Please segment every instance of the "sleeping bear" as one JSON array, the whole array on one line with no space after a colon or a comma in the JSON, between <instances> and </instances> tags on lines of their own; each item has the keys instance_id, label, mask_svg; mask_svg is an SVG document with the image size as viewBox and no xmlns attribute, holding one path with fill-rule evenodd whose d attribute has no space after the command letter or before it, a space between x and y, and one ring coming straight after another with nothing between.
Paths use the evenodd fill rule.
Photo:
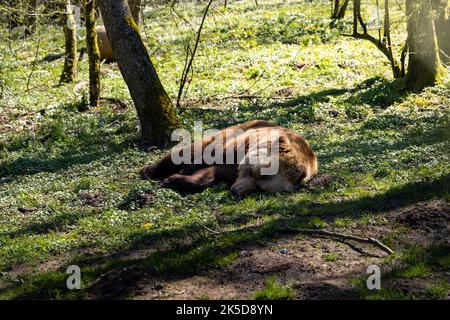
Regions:
<instances>
[{"instance_id":1,"label":"sleeping bear","mask_svg":"<svg viewBox=\"0 0 450 320\"><path fill-rule=\"evenodd\" d=\"M260 120L254 120L224 129L192 143L175 147L160 160L153 164L144 167L140 172L142 179L157 179L162 180L161 185L177 191L191 193L200 192L206 188L220 182L225 182L231 185L231 193L240 196L259 190L269 192L292 192L295 184L308 181L317 171L317 159L308 142L294 131Z\"/></svg>"}]
</instances>

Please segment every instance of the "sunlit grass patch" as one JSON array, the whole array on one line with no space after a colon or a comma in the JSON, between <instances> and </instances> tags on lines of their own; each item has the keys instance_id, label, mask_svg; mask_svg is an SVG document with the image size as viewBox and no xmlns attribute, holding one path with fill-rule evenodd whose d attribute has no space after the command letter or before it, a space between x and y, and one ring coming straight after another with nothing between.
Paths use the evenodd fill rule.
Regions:
<instances>
[{"instance_id":1,"label":"sunlit grass patch","mask_svg":"<svg viewBox=\"0 0 450 320\"><path fill-rule=\"evenodd\" d=\"M277 281L275 277L270 277L265 281L265 286L262 290L258 291L254 294L254 299L259 300L290 300L295 298L295 293L291 286L281 284Z\"/></svg>"}]
</instances>

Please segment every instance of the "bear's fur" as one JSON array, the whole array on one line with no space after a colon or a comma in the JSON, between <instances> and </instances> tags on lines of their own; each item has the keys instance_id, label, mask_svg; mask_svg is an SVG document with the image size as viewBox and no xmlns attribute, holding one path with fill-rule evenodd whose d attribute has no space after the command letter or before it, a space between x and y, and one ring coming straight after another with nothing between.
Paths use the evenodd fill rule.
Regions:
<instances>
[{"instance_id":1,"label":"bear's fur","mask_svg":"<svg viewBox=\"0 0 450 320\"><path fill-rule=\"evenodd\" d=\"M234 159L237 159L238 147L245 148L245 155L242 161L232 164L216 164L208 165L203 160L201 164L173 164L170 152L154 164L144 167L140 172L142 179L163 179L161 186L184 192L199 192L218 182L225 182L231 185L231 193L241 196L257 190L272 192L292 191L296 183L309 180L317 171L317 159L308 142L294 131L260 120L254 120L224 129L218 133L204 138L201 146L203 151L209 145L213 146L214 141L223 141L222 147L226 150L233 147ZM268 143L269 149L274 141L273 135L265 133L277 131L276 138L279 144L277 156L279 165L277 173L272 175L261 174L262 168L267 167L267 163L251 163L248 159L254 151L249 145L252 138L258 137L258 143L262 141ZM192 161L194 157L194 143L179 150L179 154L190 151ZM240 129L241 134L236 135L235 131ZM224 152L224 162L225 163L225 150Z\"/></svg>"}]
</instances>

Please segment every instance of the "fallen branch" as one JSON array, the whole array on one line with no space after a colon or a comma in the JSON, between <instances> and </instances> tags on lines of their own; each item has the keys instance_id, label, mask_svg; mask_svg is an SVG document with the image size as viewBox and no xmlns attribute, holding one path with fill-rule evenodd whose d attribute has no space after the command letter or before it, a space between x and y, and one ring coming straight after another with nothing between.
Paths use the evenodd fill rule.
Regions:
<instances>
[{"instance_id":1,"label":"fallen branch","mask_svg":"<svg viewBox=\"0 0 450 320\"><path fill-rule=\"evenodd\" d=\"M336 232L326 231L327 230L311 229L296 228L285 226L284 229L293 233L311 234L316 235L326 236L334 238L342 239L347 240L352 240L360 242L367 243L374 245L378 247L389 254L393 254L394 252L393 250L384 244L380 241L376 239L371 237L365 238L357 236L344 234Z\"/></svg>"},{"instance_id":2,"label":"fallen branch","mask_svg":"<svg viewBox=\"0 0 450 320\"><path fill-rule=\"evenodd\" d=\"M202 227L209 232L213 234L220 234L223 232L221 231L217 231L210 228L196 220L194 222L198 224L201 228Z\"/></svg>"}]
</instances>

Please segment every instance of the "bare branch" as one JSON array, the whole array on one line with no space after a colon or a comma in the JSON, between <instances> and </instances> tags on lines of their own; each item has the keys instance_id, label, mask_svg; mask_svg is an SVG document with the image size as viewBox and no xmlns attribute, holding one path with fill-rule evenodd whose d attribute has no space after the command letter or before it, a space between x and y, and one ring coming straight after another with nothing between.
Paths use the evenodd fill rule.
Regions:
<instances>
[{"instance_id":1,"label":"bare branch","mask_svg":"<svg viewBox=\"0 0 450 320\"><path fill-rule=\"evenodd\" d=\"M365 238L359 236L351 235L323 230L317 229L310 229L296 228L290 227L286 225L284 230L294 233L311 234L313 235L326 236L334 238L349 240L357 241L359 242L368 243L376 246L391 255L395 252L390 248L377 239L371 237Z\"/></svg>"}]
</instances>

